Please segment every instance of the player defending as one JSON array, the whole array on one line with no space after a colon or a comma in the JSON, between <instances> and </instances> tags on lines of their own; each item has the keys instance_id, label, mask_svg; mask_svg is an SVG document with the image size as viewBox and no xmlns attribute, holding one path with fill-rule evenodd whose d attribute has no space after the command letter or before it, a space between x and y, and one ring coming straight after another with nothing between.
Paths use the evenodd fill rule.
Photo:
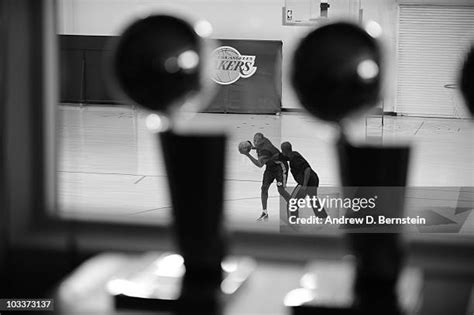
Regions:
<instances>
[{"instance_id":1,"label":"player defending","mask_svg":"<svg viewBox=\"0 0 474 315\"><path fill-rule=\"evenodd\" d=\"M288 202L290 198L290 194L285 189L288 171L288 164L278 149L261 133L256 133L253 140L255 145L251 148L256 150L257 154L257 159L252 156L249 152L241 151L241 153L245 155L259 168L266 167L263 176L261 191L262 214L260 216L257 221L268 220L269 215L267 210L268 192L270 186L276 179L277 183L277 188L280 195Z\"/></svg>"},{"instance_id":2,"label":"player defending","mask_svg":"<svg viewBox=\"0 0 474 315\"><path fill-rule=\"evenodd\" d=\"M293 151L291 143L285 142L281 144L282 153L289 162L290 164L290 169L293 176L298 185L293 192L291 196L293 198L305 198L307 195L312 198L317 196L317 192L319 184L319 178L316 172L311 167L304 157L300 153ZM317 207L313 209L315 216L323 218L327 217L326 211L318 203Z\"/></svg>"}]
</instances>

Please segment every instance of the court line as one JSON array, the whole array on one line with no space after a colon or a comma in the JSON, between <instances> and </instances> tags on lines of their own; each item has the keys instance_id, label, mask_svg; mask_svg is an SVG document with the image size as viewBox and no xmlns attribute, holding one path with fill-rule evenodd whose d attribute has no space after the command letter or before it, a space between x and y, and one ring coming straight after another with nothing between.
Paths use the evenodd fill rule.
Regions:
<instances>
[{"instance_id":1,"label":"court line","mask_svg":"<svg viewBox=\"0 0 474 315\"><path fill-rule=\"evenodd\" d=\"M256 196L258 197L247 197L232 199L224 199L224 202L233 201L247 200L260 199L260 196ZM268 196L268 199L273 199L278 198L281 196Z\"/></svg>"},{"instance_id":2,"label":"court line","mask_svg":"<svg viewBox=\"0 0 474 315\"><path fill-rule=\"evenodd\" d=\"M77 171L63 171L59 170L58 173L80 174L97 175L120 175L124 176L147 177L155 177L160 178L169 177L166 175L151 175L135 174L125 173L103 172L99 173L97 172ZM242 179L224 178L225 181L230 181L251 182L261 182L261 180L255 180L247 179L249 180Z\"/></svg>"},{"instance_id":3,"label":"court line","mask_svg":"<svg viewBox=\"0 0 474 315\"><path fill-rule=\"evenodd\" d=\"M128 176L141 177L134 183L136 184L142 180L146 177L167 178L167 175L146 175L140 174L118 173L105 173L107 172L101 173L94 172L74 171L57 171L63 173L78 174L101 175L117 175ZM440 189L436 186L429 187L427 186L406 186L410 189L415 188L424 191L430 191L451 192L460 192L460 190ZM225 178L224 181L235 182L251 182L260 183L262 180L255 180L247 179L249 180L241 179L229 178ZM319 187L333 188L331 187L343 187L341 186L336 186L323 184ZM420 198L416 198L418 199L441 200L451 200L449 199L440 199ZM468 194L474 194L474 191L463 191L463 193ZM471 186L459 186L460 188L465 187L472 188ZM464 201L470 201L468 200L461 200ZM445 186L439 186L440 188Z\"/></svg>"},{"instance_id":4,"label":"court line","mask_svg":"<svg viewBox=\"0 0 474 315\"><path fill-rule=\"evenodd\" d=\"M425 122L424 119L421 124L417 130L415 131L414 135L416 135L420 129L421 129Z\"/></svg>"},{"instance_id":5,"label":"court line","mask_svg":"<svg viewBox=\"0 0 474 315\"><path fill-rule=\"evenodd\" d=\"M134 182L136 183L133 184L137 184L138 183L146 177L144 174L141 178Z\"/></svg>"},{"instance_id":6,"label":"court line","mask_svg":"<svg viewBox=\"0 0 474 315\"><path fill-rule=\"evenodd\" d=\"M98 173L98 172L77 171L67 171L59 170L58 173L63 173L80 174L99 175L114 175L131 176L140 177L140 176L159 177L168 177L165 175L151 175L135 174L125 173L105 172Z\"/></svg>"},{"instance_id":7,"label":"court line","mask_svg":"<svg viewBox=\"0 0 474 315\"><path fill-rule=\"evenodd\" d=\"M473 199L466 200L456 199L446 199L432 198L414 197L407 196L406 199L411 199L424 200L441 201L450 201L467 202L473 202Z\"/></svg>"},{"instance_id":8,"label":"court line","mask_svg":"<svg viewBox=\"0 0 474 315\"><path fill-rule=\"evenodd\" d=\"M162 206L164 207L160 207L144 210L139 211L128 214L125 215L127 216L141 214L158 210L163 210L167 209L171 210L171 206ZM249 197L233 199L224 199L224 202L232 201L247 200L258 199L261 197L257 196L259 197ZM269 196L268 198L270 199L279 198L279 196Z\"/></svg>"},{"instance_id":9,"label":"court line","mask_svg":"<svg viewBox=\"0 0 474 315\"><path fill-rule=\"evenodd\" d=\"M164 210L168 209L171 210L171 206L164 206L162 207L155 208L144 210L140 210L142 211L135 212L128 214L124 215L126 216L129 216L134 215L146 213L159 210Z\"/></svg>"}]
</instances>

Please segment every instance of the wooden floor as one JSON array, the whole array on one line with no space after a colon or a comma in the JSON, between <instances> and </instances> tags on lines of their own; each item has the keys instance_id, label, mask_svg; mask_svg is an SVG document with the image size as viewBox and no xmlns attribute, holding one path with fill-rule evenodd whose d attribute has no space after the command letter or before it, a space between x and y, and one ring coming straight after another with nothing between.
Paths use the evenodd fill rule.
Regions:
<instances>
[{"instance_id":1,"label":"wooden floor","mask_svg":"<svg viewBox=\"0 0 474 315\"><path fill-rule=\"evenodd\" d=\"M59 163L58 176L59 204L62 215L73 217L136 221L151 223L168 221L170 205L159 141L145 128L144 119L148 113L126 106L91 106L61 105L59 111ZM248 228L278 230L279 197L275 186L271 186L269 203L270 221L265 223L254 223L261 210L259 194L263 170L256 167L245 157L237 152L237 143L243 140L251 140L255 132L262 132L277 146L284 141L290 141L295 149L307 159L319 175L321 186L339 186L339 176L334 145L336 128L300 113L284 113L280 115L218 114L199 114L193 119L193 124L220 126L229 133L226 176L226 194L225 201L226 217L232 225L244 225ZM379 118L373 117L359 121L350 131L355 141L365 141L366 137L382 140L386 144L410 143L413 149L409 178L409 186L474 186L474 124L467 120L403 117L385 117L383 129ZM295 184L291 177L288 185Z\"/></svg>"}]
</instances>

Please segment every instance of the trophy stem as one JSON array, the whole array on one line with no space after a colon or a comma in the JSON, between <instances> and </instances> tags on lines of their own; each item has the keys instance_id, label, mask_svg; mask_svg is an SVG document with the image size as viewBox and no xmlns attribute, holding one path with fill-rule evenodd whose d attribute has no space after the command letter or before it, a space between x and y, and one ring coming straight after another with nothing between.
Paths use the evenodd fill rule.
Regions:
<instances>
[{"instance_id":1,"label":"trophy stem","mask_svg":"<svg viewBox=\"0 0 474 315\"><path fill-rule=\"evenodd\" d=\"M356 258L356 273L354 289L354 307L360 310L365 314L401 314L396 293L396 285L404 261L404 252L400 235L398 230L393 233L348 233L347 236L349 245ZM404 212L403 205L405 196L405 192L403 188L406 184L409 160L409 147L381 147L365 146L357 147L348 143L342 136L338 144L338 150L342 181L343 186L358 187L358 194L376 194L385 198L378 198L385 200L375 211L387 215L397 217L402 216ZM393 189L387 190L386 187L400 187L400 189Z\"/></svg>"},{"instance_id":2,"label":"trophy stem","mask_svg":"<svg viewBox=\"0 0 474 315\"><path fill-rule=\"evenodd\" d=\"M179 135L172 132L160 133L160 135L171 195L174 236L180 253L183 257L186 270L182 283L179 309L185 313L191 311L195 312L200 311L209 314L216 314L220 312L219 301L219 290L222 279L222 272L221 263L226 251L223 227L223 197L224 175L225 149L226 139L225 135Z\"/></svg>"}]
</instances>

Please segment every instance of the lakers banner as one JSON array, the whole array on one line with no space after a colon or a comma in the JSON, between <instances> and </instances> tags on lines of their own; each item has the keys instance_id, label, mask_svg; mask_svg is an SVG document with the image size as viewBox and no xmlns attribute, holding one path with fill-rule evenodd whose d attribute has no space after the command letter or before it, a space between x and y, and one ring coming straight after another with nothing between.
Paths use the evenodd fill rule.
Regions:
<instances>
[{"instance_id":1,"label":"lakers banner","mask_svg":"<svg viewBox=\"0 0 474 315\"><path fill-rule=\"evenodd\" d=\"M213 52L213 61L214 71L211 78L218 84L218 93L208 109L208 112L241 113L275 113L280 112L281 106L281 65L282 43L278 41L240 40L219 40L220 44Z\"/></svg>"},{"instance_id":2,"label":"lakers banner","mask_svg":"<svg viewBox=\"0 0 474 315\"><path fill-rule=\"evenodd\" d=\"M221 46L214 50L213 55L214 66L213 80L217 83L223 85L228 85L237 81L240 77L245 78L249 78L255 73L257 69L254 65L256 56L246 55L241 55L238 50L230 46Z\"/></svg>"}]
</instances>

